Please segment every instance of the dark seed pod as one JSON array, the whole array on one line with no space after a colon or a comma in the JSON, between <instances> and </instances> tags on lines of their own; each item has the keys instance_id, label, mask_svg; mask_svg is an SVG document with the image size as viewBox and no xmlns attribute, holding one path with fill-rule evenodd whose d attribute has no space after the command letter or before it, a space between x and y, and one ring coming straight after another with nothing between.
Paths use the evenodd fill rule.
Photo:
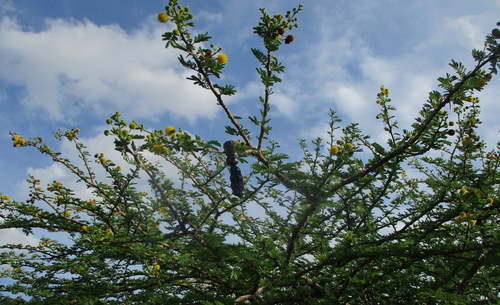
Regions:
<instances>
[{"instance_id":1,"label":"dark seed pod","mask_svg":"<svg viewBox=\"0 0 500 305\"><path fill-rule=\"evenodd\" d=\"M235 142L233 141L228 141L224 143L224 151L227 156L226 162L229 166L233 166L237 165L238 161L239 161L237 155L235 147Z\"/></svg>"},{"instance_id":2,"label":"dark seed pod","mask_svg":"<svg viewBox=\"0 0 500 305\"><path fill-rule=\"evenodd\" d=\"M234 195L241 198L244 194L244 184L242 175L240 169L236 166L232 166L230 170L231 176L230 174L231 186Z\"/></svg>"},{"instance_id":3,"label":"dark seed pod","mask_svg":"<svg viewBox=\"0 0 500 305\"><path fill-rule=\"evenodd\" d=\"M495 38L500 39L500 30L498 29L493 29L492 32L492 34Z\"/></svg>"}]
</instances>

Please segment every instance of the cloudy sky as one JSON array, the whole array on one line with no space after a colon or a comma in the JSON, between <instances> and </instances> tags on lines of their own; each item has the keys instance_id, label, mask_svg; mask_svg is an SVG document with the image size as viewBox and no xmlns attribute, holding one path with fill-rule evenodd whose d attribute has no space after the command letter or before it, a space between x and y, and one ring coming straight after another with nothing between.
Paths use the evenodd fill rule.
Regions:
<instances>
[{"instance_id":1,"label":"cloudy sky","mask_svg":"<svg viewBox=\"0 0 500 305\"><path fill-rule=\"evenodd\" d=\"M26 200L28 172L45 181L58 180L84 194L86 187L76 185L70 174L33 149L13 148L9 131L17 132L25 138L41 136L52 149L74 158L74 150L69 143L54 139L52 132L79 127L82 142L86 143L91 153L102 152L115 162L120 156L113 152L113 139L104 137L105 119L119 110L127 122L136 120L150 129L162 129L171 125L207 139L215 139L221 142L232 139L224 133L225 115L212 96L185 79L192 74L179 65L176 50L165 49L160 35L173 28L172 23L162 24L155 18L168 2L164 0L139 1L121 0L84 1L80 0L12 1L0 0L0 192L16 200ZM376 140L383 139L383 126L375 118L380 108L374 101L381 85L389 88L401 127L409 127L427 97L428 92L437 88L437 78L452 70L447 66L452 58L471 66L470 49L483 47L484 36L500 21L500 0L471 1L443 0L398 1L394 0L336 1L307 0L299 17L299 28L294 30L295 42L283 46L277 55L286 68L282 84L277 85L271 103L272 137L281 143L283 151L297 157L299 153L297 138L310 139L327 134L329 108L336 110L345 123L359 122L362 130ZM195 33L208 32L214 38L211 42L223 48L228 60L221 83L235 85L239 93L227 101L232 113L244 118L259 114L258 96L264 93L255 69L257 63L249 48L262 46L252 29L259 21L259 7L265 6L270 14L284 13L299 4L289 0L259 1L221 0L205 1L185 0L180 3L190 7L196 24ZM483 107L481 134L491 145L499 141L500 82L495 78L479 96ZM20 234L0 232L1 243L19 240ZM248 120L242 120L243 124L250 127ZM31 236L28 242L37 242Z\"/></svg>"}]
</instances>

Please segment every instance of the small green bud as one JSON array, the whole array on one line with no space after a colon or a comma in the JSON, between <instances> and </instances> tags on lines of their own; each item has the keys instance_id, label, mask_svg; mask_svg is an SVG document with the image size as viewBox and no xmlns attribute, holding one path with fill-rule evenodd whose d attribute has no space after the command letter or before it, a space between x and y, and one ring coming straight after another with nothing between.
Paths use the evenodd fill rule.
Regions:
<instances>
[{"instance_id":1,"label":"small green bud","mask_svg":"<svg viewBox=\"0 0 500 305\"><path fill-rule=\"evenodd\" d=\"M295 27L298 28L299 24L297 23L296 22Z\"/></svg>"},{"instance_id":2,"label":"small green bud","mask_svg":"<svg viewBox=\"0 0 500 305\"><path fill-rule=\"evenodd\" d=\"M125 137L126 136L128 135L128 131L127 130L123 130L122 133Z\"/></svg>"},{"instance_id":3,"label":"small green bud","mask_svg":"<svg viewBox=\"0 0 500 305\"><path fill-rule=\"evenodd\" d=\"M189 19L193 19L194 17L195 16L191 13L187 15L189 16L188 17Z\"/></svg>"},{"instance_id":4,"label":"small green bud","mask_svg":"<svg viewBox=\"0 0 500 305\"><path fill-rule=\"evenodd\" d=\"M178 29L174 29L173 32L173 34L177 36L178 35L180 34Z\"/></svg>"},{"instance_id":5,"label":"small green bud","mask_svg":"<svg viewBox=\"0 0 500 305\"><path fill-rule=\"evenodd\" d=\"M110 118L109 117L106 121L107 124L112 124L112 119Z\"/></svg>"},{"instance_id":6,"label":"small green bud","mask_svg":"<svg viewBox=\"0 0 500 305\"><path fill-rule=\"evenodd\" d=\"M190 10L190 8L189 7L185 7L185 12L189 12Z\"/></svg>"},{"instance_id":7,"label":"small green bud","mask_svg":"<svg viewBox=\"0 0 500 305\"><path fill-rule=\"evenodd\" d=\"M136 129L137 127L138 126L134 123L131 123L129 126L130 129Z\"/></svg>"},{"instance_id":8,"label":"small green bud","mask_svg":"<svg viewBox=\"0 0 500 305\"><path fill-rule=\"evenodd\" d=\"M110 135L110 131L109 130L105 130L104 132L105 136L109 136Z\"/></svg>"}]
</instances>

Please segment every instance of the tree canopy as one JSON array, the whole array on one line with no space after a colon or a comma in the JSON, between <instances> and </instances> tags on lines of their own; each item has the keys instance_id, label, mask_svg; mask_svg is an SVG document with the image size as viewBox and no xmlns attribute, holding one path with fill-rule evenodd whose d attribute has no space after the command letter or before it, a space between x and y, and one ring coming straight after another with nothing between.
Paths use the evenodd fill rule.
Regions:
<instances>
[{"instance_id":1,"label":"tree canopy","mask_svg":"<svg viewBox=\"0 0 500 305\"><path fill-rule=\"evenodd\" d=\"M176 0L171 1L158 18L160 22L173 22L176 28L162 35L167 47L183 51L178 62L194 74L187 79L212 93L215 101L227 115L228 142L224 143L190 134L174 127L151 131L138 121L124 122L119 111L107 120L110 129L105 132L130 166L125 170L98 152L89 152L79 138L79 128L55 133L58 139L72 142L82 161L78 166L49 147L39 138L26 139L12 132L13 146L34 148L61 164L92 192L93 197L83 197L57 180L43 187L38 178L31 174L29 199L25 202L13 201L7 195L1 198L0 229L17 228L30 235L38 228L60 238L42 238L38 246L12 244L1 246L0 262L12 266L1 274L14 280L11 284L0 287L1 292L21 293L23 299L8 300L15 303L105 304L400 304L496 304L500 299L499 247L500 177L500 148L488 149L476 131L481 127L479 99L473 94L484 89L500 67L500 31L496 29L486 36L484 49L471 52L476 64L471 70L455 60L450 63L450 72L439 79L439 89L432 91L409 130L399 128L388 89L382 86L375 99L380 108L377 118L383 122L388 141L384 143L373 142L354 122L342 128L335 111L331 109L329 137L298 141L304 157L292 161L273 136L269 114L272 109L273 88L286 70L275 53L285 45L294 43L294 32L302 6L272 17L261 7L261 20L253 32L263 40L263 49L252 48L264 93L260 98L260 112L243 118L232 113L226 103L226 98L237 93L234 85L218 83L228 58L221 47L210 45L209 33L191 36L193 14ZM178 171L179 181L170 180L163 169L168 164ZM148 179L150 192L136 190L137 180ZM103 171L113 184L97 179L97 171ZM259 131L254 136L242 123L256 126ZM159 163L148 161L152 153L162 159ZM238 167L243 163L249 163L248 173Z\"/></svg>"}]
</instances>

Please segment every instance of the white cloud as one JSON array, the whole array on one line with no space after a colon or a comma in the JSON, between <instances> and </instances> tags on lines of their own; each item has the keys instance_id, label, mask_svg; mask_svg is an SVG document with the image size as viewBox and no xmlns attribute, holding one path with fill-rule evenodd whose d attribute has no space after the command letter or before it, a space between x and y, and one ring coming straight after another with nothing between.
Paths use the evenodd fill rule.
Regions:
<instances>
[{"instance_id":1,"label":"white cloud","mask_svg":"<svg viewBox=\"0 0 500 305\"><path fill-rule=\"evenodd\" d=\"M478 22L479 16L464 16L454 19L448 18L444 18L445 30L449 36L452 32L456 37L462 46L469 48L483 49L484 44L484 40L485 34L481 27L479 26Z\"/></svg>"},{"instance_id":2,"label":"white cloud","mask_svg":"<svg viewBox=\"0 0 500 305\"><path fill-rule=\"evenodd\" d=\"M0 245L15 244L21 244L26 245L37 246L39 242L39 238L36 238L32 235L27 236L19 230L17 229L10 228L8 229L1 229L0 232Z\"/></svg>"},{"instance_id":3,"label":"white cloud","mask_svg":"<svg viewBox=\"0 0 500 305\"><path fill-rule=\"evenodd\" d=\"M211 94L207 91L195 86L184 78L192 74L184 69L178 71L173 68L179 66L175 49L164 49L160 39L163 29L147 24L129 34L116 25L98 26L87 20L82 21L57 19L46 21L46 29L39 33L24 31L14 18L4 17L0 24L0 78L9 84L24 87L26 91L20 102L30 111L37 112L41 110L43 114L51 119L68 121L83 113L101 116L102 112L109 113L119 110L124 114L131 113L137 118L147 118L156 119L167 111L192 121L199 117L214 118L217 107Z\"/></svg>"}]
</instances>

